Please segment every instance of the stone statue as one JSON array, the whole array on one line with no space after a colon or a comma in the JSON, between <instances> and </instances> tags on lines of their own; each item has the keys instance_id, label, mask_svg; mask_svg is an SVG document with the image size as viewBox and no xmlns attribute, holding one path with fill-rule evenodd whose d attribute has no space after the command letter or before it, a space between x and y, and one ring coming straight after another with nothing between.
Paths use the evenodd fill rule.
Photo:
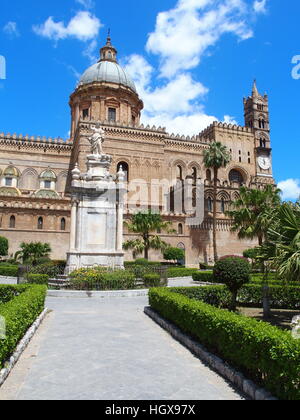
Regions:
<instances>
[{"instance_id":1,"label":"stone statue","mask_svg":"<svg viewBox=\"0 0 300 420\"><path fill-rule=\"evenodd\" d=\"M94 133L92 135L89 139L89 140L91 144L91 151L93 155L97 155L98 156L103 154L103 150L102 146L104 142L105 138L105 131L99 126L101 125L96 125L98 126L94 126L93 129Z\"/></svg>"}]
</instances>

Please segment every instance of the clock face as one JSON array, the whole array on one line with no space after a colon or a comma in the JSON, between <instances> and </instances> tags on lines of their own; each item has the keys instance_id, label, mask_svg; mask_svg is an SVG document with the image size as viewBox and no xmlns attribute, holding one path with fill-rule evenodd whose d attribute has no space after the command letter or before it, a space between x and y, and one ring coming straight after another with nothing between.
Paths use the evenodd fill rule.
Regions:
<instances>
[{"instance_id":1,"label":"clock face","mask_svg":"<svg viewBox=\"0 0 300 420\"><path fill-rule=\"evenodd\" d=\"M270 169L271 165L271 162L269 158L267 157L259 157L258 159L258 163L261 169L266 170Z\"/></svg>"}]
</instances>

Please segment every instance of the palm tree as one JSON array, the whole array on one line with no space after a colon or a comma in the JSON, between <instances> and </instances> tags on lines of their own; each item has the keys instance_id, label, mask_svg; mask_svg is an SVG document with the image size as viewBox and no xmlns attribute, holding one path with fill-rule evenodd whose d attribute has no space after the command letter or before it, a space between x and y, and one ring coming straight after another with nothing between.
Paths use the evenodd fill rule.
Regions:
<instances>
[{"instance_id":1,"label":"palm tree","mask_svg":"<svg viewBox=\"0 0 300 420\"><path fill-rule=\"evenodd\" d=\"M21 258L24 264L25 263L30 263L34 265L36 265L39 259L44 258L48 258L50 253L51 253L51 248L49 244L47 243L36 242L26 243L24 242L20 244L21 251L18 251L15 255L15 259Z\"/></svg>"},{"instance_id":2,"label":"palm tree","mask_svg":"<svg viewBox=\"0 0 300 420\"><path fill-rule=\"evenodd\" d=\"M226 147L219 142L212 142L209 149L204 152L204 161L205 167L209 169L213 169L214 174L213 193L213 241L214 257L215 263L218 259L217 246L216 232L217 222L217 190L218 172L220 168L224 168L228 165L231 160L230 154Z\"/></svg>"},{"instance_id":3,"label":"palm tree","mask_svg":"<svg viewBox=\"0 0 300 420\"><path fill-rule=\"evenodd\" d=\"M279 207L274 224L268 229L268 241L261 249L263 257L269 261L272 267L278 271L278 275L283 279L287 281L300 281L300 203L284 203Z\"/></svg>"},{"instance_id":4,"label":"palm tree","mask_svg":"<svg viewBox=\"0 0 300 420\"><path fill-rule=\"evenodd\" d=\"M246 238L253 239L257 238L260 246L264 243L269 228L276 213L276 210L280 204L280 190L271 185L266 185L264 189L252 189L245 187L240 187L240 196L236 201L232 203L232 210L227 212L227 215L231 217L233 221L232 231L237 232L240 239L244 239Z\"/></svg>"},{"instance_id":5,"label":"palm tree","mask_svg":"<svg viewBox=\"0 0 300 420\"><path fill-rule=\"evenodd\" d=\"M149 253L150 249L159 250L163 252L170 246L161 239L159 235L155 234L159 231L164 231L168 233L174 233L175 231L170 228L171 224L170 222L163 222L161 215L157 213L152 213L150 209L148 212L140 212L134 215L133 216L131 222L124 222L130 232L137 234L142 237L140 239L136 239L125 242L123 246L125 250L132 249L135 256L144 252L144 258L148 260L149 258Z\"/></svg>"}]
</instances>

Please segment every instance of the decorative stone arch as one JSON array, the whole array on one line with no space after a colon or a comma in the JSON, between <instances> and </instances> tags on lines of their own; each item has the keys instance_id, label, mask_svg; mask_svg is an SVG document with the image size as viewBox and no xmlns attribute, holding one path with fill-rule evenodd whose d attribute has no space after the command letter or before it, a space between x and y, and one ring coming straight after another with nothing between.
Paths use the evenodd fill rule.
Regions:
<instances>
[{"instance_id":1,"label":"decorative stone arch","mask_svg":"<svg viewBox=\"0 0 300 420\"><path fill-rule=\"evenodd\" d=\"M227 201L230 201L230 197L229 193L228 193L225 191L220 191L217 195L217 199L219 200L223 199Z\"/></svg>"},{"instance_id":2,"label":"decorative stone arch","mask_svg":"<svg viewBox=\"0 0 300 420\"><path fill-rule=\"evenodd\" d=\"M57 177L54 171L49 167L47 170L42 171L39 177L40 181L40 189L55 190L56 188Z\"/></svg>"},{"instance_id":3,"label":"decorative stone arch","mask_svg":"<svg viewBox=\"0 0 300 420\"><path fill-rule=\"evenodd\" d=\"M39 176L37 171L33 168L28 168L23 171L19 181L19 188L32 191L36 191L39 187Z\"/></svg>"},{"instance_id":4,"label":"decorative stone arch","mask_svg":"<svg viewBox=\"0 0 300 420\"><path fill-rule=\"evenodd\" d=\"M122 167L123 172L125 172L125 181L129 181L130 177L131 168L130 166L130 162L128 159L124 158L125 159L119 158L121 159L117 159L116 168L116 173L118 173L121 168L119 167L123 166Z\"/></svg>"},{"instance_id":5,"label":"decorative stone arch","mask_svg":"<svg viewBox=\"0 0 300 420\"><path fill-rule=\"evenodd\" d=\"M231 201L235 201L239 199L240 197L240 195L238 191L234 191L232 194L231 199Z\"/></svg>"},{"instance_id":6,"label":"decorative stone arch","mask_svg":"<svg viewBox=\"0 0 300 420\"><path fill-rule=\"evenodd\" d=\"M236 182L242 184L246 184L249 178L249 174L248 173L244 168L240 166L234 165L235 166L231 166L228 170L228 179L230 183L234 183L233 182L230 178L230 175L233 174L233 171L239 172L240 173L243 180L243 182Z\"/></svg>"},{"instance_id":7,"label":"decorative stone arch","mask_svg":"<svg viewBox=\"0 0 300 420\"><path fill-rule=\"evenodd\" d=\"M187 174L187 167L186 163L182 160L180 159L176 159L178 160L173 161L172 166L172 179L179 179L179 173L178 168L181 168L181 175L183 181L186 178Z\"/></svg>"},{"instance_id":8,"label":"decorative stone arch","mask_svg":"<svg viewBox=\"0 0 300 420\"><path fill-rule=\"evenodd\" d=\"M1 187L0 190L0 196L10 196L14 197L21 196L21 193L19 189L14 187Z\"/></svg>"},{"instance_id":9,"label":"decorative stone arch","mask_svg":"<svg viewBox=\"0 0 300 420\"><path fill-rule=\"evenodd\" d=\"M1 186L6 187L11 187L16 188L18 187L18 183L20 176L20 172L16 167L11 164L3 171L2 183L1 181Z\"/></svg>"}]
</instances>

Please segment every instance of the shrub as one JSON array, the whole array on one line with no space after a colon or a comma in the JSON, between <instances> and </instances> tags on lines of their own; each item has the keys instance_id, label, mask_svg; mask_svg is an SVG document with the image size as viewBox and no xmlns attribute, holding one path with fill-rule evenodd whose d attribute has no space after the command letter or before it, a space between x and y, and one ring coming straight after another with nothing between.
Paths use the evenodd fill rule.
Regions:
<instances>
[{"instance_id":1,"label":"shrub","mask_svg":"<svg viewBox=\"0 0 300 420\"><path fill-rule=\"evenodd\" d=\"M0 305L0 315L5 318L6 328L6 338L1 340L0 353L0 370L4 364L14 350L16 346L27 330L33 323L43 310L46 294L46 288L43 286L33 285L35 286L14 286L6 289L10 293L14 293L15 295L12 299L5 303Z\"/></svg>"},{"instance_id":2,"label":"shrub","mask_svg":"<svg viewBox=\"0 0 300 420\"><path fill-rule=\"evenodd\" d=\"M198 269L194 269L182 267L174 267L168 269L168 278L169 278L188 277L194 275L192 274L199 271Z\"/></svg>"},{"instance_id":3,"label":"shrub","mask_svg":"<svg viewBox=\"0 0 300 420\"><path fill-rule=\"evenodd\" d=\"M21 285L16 288L16 286L14 285L0 285L0 304L5 303L9 301L20 294L22 292L27 289L28 286L26 285Z\"/></svg>"},{"instance_id":4,"label":"shrub","mask_svg":"<svg viewBox=\"0 0 300 420\"><path fill-rule=\"evenodd\" d=\"M190 334L203 345L223 358L259 385L268 389L272 394L281 399L300 400L300 340L294 340L289 332L283 331L264 322L259 322L253 319L211 306L199 301L192 300L169 289L151 289L149 293L150 306L167 319L173 322L186 333Z\"/></svg>"},{"instance_id":5,"label":"shrub","mask_svg":"<svg viewBox=\"0 0 300 420\"><path fill-rule=\"evenodd\" d=\"M237 295L238 291L242 286L250 281L250 265L247 259L241 257L229 256L221 259L216 263L214 269L213 273L215 282L223 283L227 286L231 293L232 297L230 309L234 311L236 310L236 305Z\"/></svg>"},{"instance_id":6,"label":"shrub","mask_svg":"<svg viewBox=\"0 0 300 420\"><path fill-rule=\"evenodd\" d=\"M0 236L0 256L6 256L8 255L9 243L7 238Z\"/></svg>"},{"instance_id":7,"label":"shrub","mask_svg":"<svg viewBox=\"0 0 300 420\"><path fill-rule=\"evenodd\" d=\"M31 284L48 285L49 280L49 276L45 274L40 274L28 273L27 276L27 281L30 285Z\"/></svg>"},{"instance_id":8,"label":"shrub","mask_svg":"<svg viewBox=\"0 0 300 420\"><path fill-rule=\"evenodd\" d=\"M133 289L135 286L135 277L133 273L125 270L118 270L110 272L106 269L102 267L96 267L92 269L80 269L75 271L71 273L70 278L71 288L77 290L122 290Z\"/></svg>"},{"instance_id":9,"label":"shrub","mask_svg":"<svg viewBox=\"0 0 300 420\"><path fill-rule=\"evenodd\" d=\"M143 278L144 284L147 287L157 287L160 285L161 279L159 275L157 274L145 274Z\"/></svg>"},{"instance_id":10,"label":"shrub","mask_svg":"<svg viewBox=\"0 0 300 420\"><path fill-rule=\"evenodd\" d=\"M18 277L18 266L16 265L9 265L1 264L0 267L0 276L9 277Z\"/></svg>"},{"instance_id":11,"label":"shrub","mask_svg":"<svg viewBox=\"0 0 300 420\"><path fill-rule=\"evenodd\" d=\"M170 261L179 261L184 260L185 256L185 252L184 250L180 248L168 247L165 251L163 256L165 260Z\"/></svg>"},{"instance_id":12,"label":"shrub","mask_svg":"<svg viewBox=\"0 0 300 420\"><path fill-rule=\"evenodd\" d=\"M214 279L213 272L208 272L208 271L206 272L194 272L192 276L194 281L203 282L214 283Z\"/></svg>"},{"instance_id":13,"label":"shrub","mask_svg":"<svg viewBox=\"0 0 300 420\"><path fill-rule=\"evenodd\" d=\"M183 294L188 297L194 299L199 300L219 308L230 308L231 300L231 296L227 287L218 285L214 286L185 288L177 288L173 290L178 293ZM270 286L270 301L273 309L283 309L296 310L300 309L300 287L288 287ZM258 308L262 306L262 286L254 285L244 285L238 292L237 301L239 306L252 307Z\"/></svg>"},{"instance_id":14,"label":"shrub","mask_svg":"<svg viewBox=\"0 0 300 420\"><path fill-rule=\"evenodd\" d=\"M65 262L56 262L48 260L48 261L41 264L35 266L30 268L30 273L35 274L44 274L54 278L63 273L65 264L63 263Z\"/></svg>"}]
</instances>

